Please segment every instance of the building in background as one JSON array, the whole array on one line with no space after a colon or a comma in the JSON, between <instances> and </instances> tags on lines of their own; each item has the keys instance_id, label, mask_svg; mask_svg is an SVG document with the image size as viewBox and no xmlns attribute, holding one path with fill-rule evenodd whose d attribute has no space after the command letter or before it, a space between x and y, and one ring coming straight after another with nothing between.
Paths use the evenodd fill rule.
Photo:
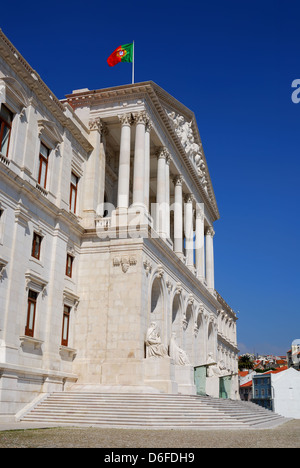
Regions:
<instances>
[{"instance_id":1,"label":"building in background","mask_svg":"<svg viewBox=\"0 0 300 468\"><path fill-rule=\"evenodd\" d=\"M290 369L283 367L276 370L263 373L251 372L246 375L240 375L240 395L242 400L250 401L283 416L290 418L300 418L300 373L294 369Z\"/></svg>"},{"instance_id":2,"label":"building in background","mask_svg":"<svg viewBox=\"0 0 300 468\"><path fill-rule=\"evenodd\" d=\"M295 339L292 343L291 349L287 352L287 355L288 367L291 367L299 371L300 369L300 339Z\"/></svg>"},{"instance_id":3,"label":"building in background","mask_svg":"<svg viewBox=\"0 0 300 468\"><path fill-rule=\"evenodd\" d=\"M238 399L236 314L216 290L214 282L214 223L220 217L195 117L191 111L154 83L148 82L92 91L85 89L75 91L59 101L6 37L0 32L0 279L0 419L11 418L40 394L67 389L124 392L206 393L213 396Z\"/></svg>"}]
</instances>

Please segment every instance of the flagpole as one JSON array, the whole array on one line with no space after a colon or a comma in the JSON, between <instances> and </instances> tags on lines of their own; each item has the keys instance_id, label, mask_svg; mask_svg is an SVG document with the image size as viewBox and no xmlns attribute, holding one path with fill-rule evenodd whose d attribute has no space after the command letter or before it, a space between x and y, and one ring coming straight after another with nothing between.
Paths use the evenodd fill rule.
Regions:
<instances>
[{"instance_id":1,"label":"flagpole","mask_svg":"<svg viewBox=\"0 0 300 468\"><path fill-rule=\"evenodd\" d=\"M133 42L133 53L132 68L132 84L134 84L134 40Z\"/></svg>"}]
</instances>

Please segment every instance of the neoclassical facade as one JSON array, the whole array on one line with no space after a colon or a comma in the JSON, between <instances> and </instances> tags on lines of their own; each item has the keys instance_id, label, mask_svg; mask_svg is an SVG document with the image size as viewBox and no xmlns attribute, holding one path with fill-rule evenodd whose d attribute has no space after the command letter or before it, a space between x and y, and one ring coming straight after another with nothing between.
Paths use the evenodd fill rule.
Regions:
<instances>
[{"instance_id":1,"label":"neoclassical facade","mask_svg":"<svg viewBox=\"0 0 300 468\"><path fill-rule=\"evenodd\" d=\"M191 111L154 83L147 82L97 90L79 89L59 101L6 37L0 32L0 353L0 418L14 417L24 406L42 394L66 389L126 392L204 393L218 397L238 398L236 314L216 290L214 282L214 223L220 217L195 117Z\"/></svg>"}]
</instances>

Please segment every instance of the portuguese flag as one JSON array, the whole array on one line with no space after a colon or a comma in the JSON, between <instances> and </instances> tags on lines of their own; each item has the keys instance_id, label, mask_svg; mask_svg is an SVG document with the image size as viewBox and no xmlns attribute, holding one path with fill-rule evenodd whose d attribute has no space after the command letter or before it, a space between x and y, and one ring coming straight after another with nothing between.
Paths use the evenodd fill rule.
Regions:
<instances>
[{"instance_id":1,"label":"portuguese flag","mask_svg":"<svg viewBox=\"0 0 300 468\"><path fill-rule=\"evenodd\" d=\"M120 46L108 57L107 62L110 67L114 66L120 62L133 62L133 43L129 43L129 44L122 45Z\"/></svg>"}]
</instances>

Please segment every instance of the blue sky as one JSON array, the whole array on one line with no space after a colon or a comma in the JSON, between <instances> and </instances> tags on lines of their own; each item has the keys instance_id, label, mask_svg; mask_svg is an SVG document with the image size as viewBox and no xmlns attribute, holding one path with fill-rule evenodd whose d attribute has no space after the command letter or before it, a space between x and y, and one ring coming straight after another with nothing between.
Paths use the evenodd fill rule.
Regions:
<instances>
[{"instance_id":1,"label":"blue sky","mask_svg":"<svg viewBox=\"0 0 300 468\"><path fill-rule=\"evenodd\" d=\"M238 314L238 341L241 352L285 354L294 339L300 338L299 273L300 260L299 237L299 183L300 105L291 101L293 79L300 79L299 45L300 41L300 4L298 0L275 0L157 1L145 2L134 0L130 2L91 0L87 3L54 0L50 3L30 2L6 2L0 22L0 27L58 98L62 98L74 89L83 88L95 89L131 83L131 65L124 62L110 69L105 60L117 46L135 40L135 80L155 82L192 110L196 116L221 216L215 227L215 258L216 288Z\"/></svg>"}]
</instances>

